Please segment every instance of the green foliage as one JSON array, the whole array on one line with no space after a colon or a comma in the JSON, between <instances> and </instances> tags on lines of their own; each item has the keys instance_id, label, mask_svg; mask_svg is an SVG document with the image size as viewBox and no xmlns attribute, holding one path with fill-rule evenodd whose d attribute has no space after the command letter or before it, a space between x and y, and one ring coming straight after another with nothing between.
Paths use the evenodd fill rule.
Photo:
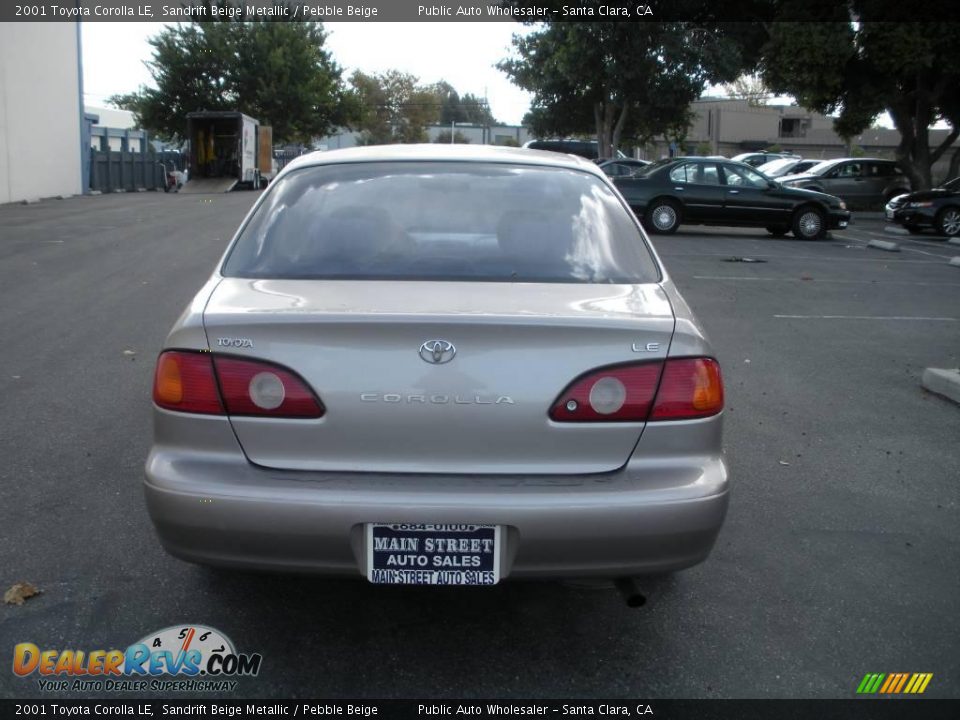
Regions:
<instances>
[{"instance_id":1,"label":"green foliage","mask_svg":"<svg viewBox=\"0 0 960 720\"><path fill-rule=\"evenodd\" d=\"M745 99L751 107L759 107L764 106L766 100L771 93L761 78L753 74L744 74L732 83L725 84L723 87L728 96L733 99Z\"/></svg>"},{"instance_id":2,"label":"green foliage","mask_svg":"<svg viewBox=\"0 0 960 720\"><path fill-rule=\"evenodd\" d=\"M513 38L515 54L497 65L516 84L534 95L528 122L537 136L564 136L593 133L599 141L601 155L608 155L624 140L635 140L639 145L661 134L684 135L690 121L689 104L700 96L706 83L736 80L751 57L746 40L757 28L669 22L633 23L547 22L540 31Z\"/></svg>"},{"instance_id":3,"label":"green foliage","mask_svg":"<svg viewBox=\"0 0 960 720\"><path fill-rule=\"evenodd\" d=\"M153 49L153 58L147 65L156 87L142 87L134 93L114 96L108 102L133 112L139 125L161 138L172 139L183 136L187 112L203 110L234 110L243 112L273 127L274 138L279 142L309 141L313 137L324 135L348 120L353 110L350 99L346 97L340 69L324 48L325 34L321 23L256 21L206 21L167 26L149 41Z\"/></svg>"},{"instance_id":4,"label":"green foliage","mask_svg":"<svg viewBox=\"0 0 960 720\"><path fill-rule=\"evenodd\" d=\"M440 81L433 86L433 90L437 97L440 104L439 124L449 124L453 122L488 126L500 124L490 111L486 100L468 93L461 96L448 82Z\"/></svg>"},{"instance_id":5,"label":"green foliage","mask_svg":"<svg viewBox=\"0 0 960 720\"><path fill-rule=\"evenodd\" d=\"M695 154L699 156L706 156L711 154L711 145L706 142L700 142L695 149Z\"/></svg>"},{"instance_id":6,"label":"green foliage","mask_svg":"<svg viewBox=\"0 0 960 720\"><path fill-rule=\"evenodd\" d=\"M879 114L888 111L902 137L896 156L903 170L909 175L916 189L931 186L930 168L960 135L960 66L956 61L956 39L960 34L960 23L889 22L872 20L875 0L851 0L848 8L841 4L834 5L835 22L772 22L759 69L765 82L774 91L793 94L802 106L824 113L839 113L834 125L839 135L849 140L871 126ZM939 120L945 120L953 127L946 141L932 151L929 147L929 127ZM797 5L788 6L796 16ZM852 24L851 14L859 20Z\"/></svg>"},{"instance_id":7,"label":"green foliage","mask_svg":"<svg viewBox=\"0 0 960 720\"><path fill-rule=\"evenodd\" d=\"M427 142L427 125L459 122L480 125L494 125L499 124L490 112L486 102L468 93L461 97L452 86L444 81L431 85L420 85L417 76L394 70L368 75L358 70L350 76L351 100L354 106L354 119L350 126L361 133L355 138L360 145ZM455 136L457 142L470 142L459 131ZM450 136L447 131L445 141L449 144Z\"/></svg>"},{"instance_id":8,"label":"green foliage","mask_svg":"<svg viewBox=\"0 0 960 720\"><path fill-rule=\"evenodd\" d=\"M357 109L356 119L350 127L360 131L356 142L361 145L427 142L426 125L438 123L440 115L440 101L432 86L418 85L418 78L408 73L391 70L383 73L371 74L355 71L349 79Z\"/></svg>"}]
</instances>

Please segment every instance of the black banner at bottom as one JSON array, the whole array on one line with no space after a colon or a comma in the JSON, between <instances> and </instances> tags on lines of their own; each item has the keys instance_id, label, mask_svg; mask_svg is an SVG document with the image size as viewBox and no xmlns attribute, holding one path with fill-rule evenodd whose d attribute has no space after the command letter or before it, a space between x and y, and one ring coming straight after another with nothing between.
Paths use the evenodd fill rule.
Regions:
<instances>
[{"instance_id":1,"label":"black banner at bottom","mask_svg":"<svg viewBox=\"0 0 960 720\"><path fill-rule=\"evenodd\" d=\"M0 700L0 718L59 718L93 716L144 718L214 717L221 718L284 717L325 719L330 718L422 719L427 720L470 718L564 718L653 718L673 720L907 720L956 720L960 715L960 700L912 699L864 699L845 700L548 700L465 700L461 701L413 700L236 700L183 699L135 701L113 699L51 700Z\"/></svg>"}]
</instances>

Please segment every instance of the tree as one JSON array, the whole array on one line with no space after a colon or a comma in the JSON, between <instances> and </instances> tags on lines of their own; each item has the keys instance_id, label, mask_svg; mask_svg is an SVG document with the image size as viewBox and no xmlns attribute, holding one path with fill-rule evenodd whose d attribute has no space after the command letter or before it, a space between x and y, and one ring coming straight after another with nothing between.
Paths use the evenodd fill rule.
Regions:
<instances>
[{"instance_id":1,"label":"tree","mask_svg":"<svg viewBox=\"0 0 960 720\"><path fill-rule=\"evenodd\" d=\"M408 73L391 70L383 73L371 74L355 71L349 79L357 109L356 120L350 125L361 132L356 141L361 145L426 142L427 138L426 126L439 121L441 102L433 87L418 84L418 78Z\"/></svg>"},{"instance_id":2,"label":"tree","mask_svg":"<svg viewBox=\"0 0 960 720\"><path fill-rule=\"evenodd\" d=\"M512 38L516 56L501 61L498 66L513 82L534 95L528 120L537 135L596 135L601 156L611 156L625 137L642 143L664 133L681 134L676 131L689 125L689 105L700 96L707 82L732 82L752 60L751 43L744 40L758 31L751 23L723 25L693 22L605 23L549 21L537 32Z\"/></svg>"},{"instance_id":3,"label":"tree","mask_svg":"<svg viewBox=\"0 0 960 720\"><path fill-rule=\"evenodd\" d=\"M888 112L901 136L896 155L900 168L907 174L916 190L932 186L931 168L960 136L960 69L956 62L956 38L960 32L960 23L889 22L889 7L882 20L874 20L875 3L870 0L851 0L848 7L836 3L830 23L773 22L769 28L769 37L762 51L761 75L772 90L793 94L801 105L826 114L839 113L834 128L848 141L868 128L883 111ZM931 151L928 128L939 120L947 121L952 128L944 141ZM960 165L960 148L953 150L952 166ZM811 8L823 18L824 7Z\"/></svg>"},{"instance_id":4,"label":"tree","mask_svg":"<svg viewBox=\"0 0 960 720\"><path fill-rule=\"evenodd\" d=\"M764 105L764 101L770 96L770 91L759 76L752 74L743 74L732 83L726 84L722 87L731 99L742 99L746 100L750 106L756 107Z\"/></svg>"},{"instance_id":5,"label":"tree","mask_svg":"<svg viewBox=\"0 0 960 720\"><path fill-rule=\"evenodd\" d=\"M341 79L341 70L324 47L326 35L320 22L205 21L167 27L149 41L153 49L153 59L146 63L156 87L141 86L136 92L110 97L109 102L118 107L132 111L139 126L162 138L173 139L182 137L187 112L203 110L237 110L252 116L273 127L274 138L281 142L304 141L328 134L333 128L346 122L353 110Z\"/></svg>"},{"instance_id":6,"label":"tree","mask_svg":"<svg viewBox=\"0 0 960 720\"><path fill-rule=\"evenodd\" d=\"M439 124L449 124L453 122L490 126L500 124L491 113L487 101L469 93L460 96L453 86L443 80L433 86L434 92L437 96L440 103L440 111Z\"/></svg>"}]
</instances>

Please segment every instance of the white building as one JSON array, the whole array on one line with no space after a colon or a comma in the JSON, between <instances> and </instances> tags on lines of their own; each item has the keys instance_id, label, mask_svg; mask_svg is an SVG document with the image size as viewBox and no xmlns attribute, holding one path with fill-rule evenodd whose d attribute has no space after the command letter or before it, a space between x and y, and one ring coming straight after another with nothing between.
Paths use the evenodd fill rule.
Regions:
<instances>
[{"instance_id":1,"label":"white building","mask_svg":"<svg viewBox=\"0 0 960 720\"><path fill-rule=\"evenodd\" d=\"M78 22L49 22L27 23L0 23L0 203L16 202L27 199L79 194L83 188L83 153L90 153L81 141L83 117L80 33Z\"/></svg>"}]
</instances>

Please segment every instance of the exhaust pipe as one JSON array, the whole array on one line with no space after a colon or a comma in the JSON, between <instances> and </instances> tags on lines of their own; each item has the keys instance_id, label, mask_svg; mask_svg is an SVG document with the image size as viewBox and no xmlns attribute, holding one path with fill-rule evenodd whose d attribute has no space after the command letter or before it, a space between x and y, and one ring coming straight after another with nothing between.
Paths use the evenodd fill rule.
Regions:
<instances>
[{"instance_id":1,"label":"exhaust pipe","mask_svg":"<svg viewBox=\"0 0 960 720\"><path fill-rule=\"evenodd\" d=\"M644 606L647 600L646 596L641 592L634 578L617 578L614 582L616 587L623 597L628 607L633 608L638 608Z\"/></svg>"}]
</instances>

